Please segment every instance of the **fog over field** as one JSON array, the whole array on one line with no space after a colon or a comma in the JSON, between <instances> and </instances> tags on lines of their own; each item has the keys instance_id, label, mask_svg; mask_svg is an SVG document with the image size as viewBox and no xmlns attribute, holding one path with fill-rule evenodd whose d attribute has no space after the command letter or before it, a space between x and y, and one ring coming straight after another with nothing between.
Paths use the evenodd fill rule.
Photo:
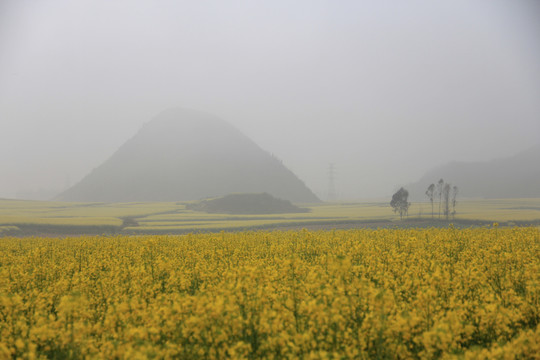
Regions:
<instances>
[{"instance_id":1,"label":"fog over field","mask_svg":"<svg viewBox=\"0 0 540 360\"><path fill-rule=\"evenodd\" d=\"M77 182L101 164L156 115L173 106L208 112L230 123L264 149L280 159L321 199L327 199L329 163L335 164L335 185L338 199L389 197L399 186L414 183L430 170L451 162L479 162L509 157L540 144L540 2L536 0L360 1L240 1L46 0L0 0L0 198L51 198Z\"/></svg>"}]
</instances>

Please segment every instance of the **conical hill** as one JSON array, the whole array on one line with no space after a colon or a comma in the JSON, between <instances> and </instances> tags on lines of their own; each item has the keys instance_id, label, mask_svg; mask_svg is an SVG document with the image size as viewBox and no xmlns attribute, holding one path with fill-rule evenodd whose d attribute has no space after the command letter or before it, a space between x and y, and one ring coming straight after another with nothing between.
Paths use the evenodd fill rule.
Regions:
<instances>
[{"instance_id":1,"label":"conical hill","mask_svg":"<svg viewBox=\"0 0 540 360\"><path fill-rule=\"evenodd\" d=\"M261 148L238 130L226 122L210 114L184 109L172 109L164 112L143 126L140 131L117 150L110 158L75 185L60 195L57 199L66 201L117 202L144 201L178 201L193 200L224 195L232 193L257 193L266 192L276 197L294 202L315 202L320 201L303 182L277 159Z\"/></svg>"}]
</instances>

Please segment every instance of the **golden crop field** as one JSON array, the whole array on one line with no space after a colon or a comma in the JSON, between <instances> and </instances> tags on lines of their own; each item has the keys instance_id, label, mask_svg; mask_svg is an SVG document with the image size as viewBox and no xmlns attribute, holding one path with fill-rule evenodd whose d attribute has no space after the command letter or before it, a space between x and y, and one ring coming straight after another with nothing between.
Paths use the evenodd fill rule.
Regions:
<instances>
[{"instance_id":1,"label":"golden crop field","mask_svg":"<svg viewBox=\"0 0 540 360\"><path fill-rule=\"evenodd\" d=\"M175 236L131 236L56 238L3 238L0 244L0 358L58 358L134 359L157 358L206 359L238 358L385 359L495 359L538 358L540 353L540 232L538 228L494 228L472 229L376 230L219 233Z\"/></svg>"}]
</instances>

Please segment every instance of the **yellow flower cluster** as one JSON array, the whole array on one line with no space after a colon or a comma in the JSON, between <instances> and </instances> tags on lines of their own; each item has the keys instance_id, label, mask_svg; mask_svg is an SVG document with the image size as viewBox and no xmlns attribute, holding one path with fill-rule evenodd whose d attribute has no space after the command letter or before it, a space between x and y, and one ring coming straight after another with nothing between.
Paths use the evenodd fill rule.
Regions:
<instances>
[{"instance_id":1,"label":"yellow flower cluster","mask_svg":"<svg viewBox=\"0 0 540 360\"><path fill-rule=\"evenodd\" d=\"M540 351L540 233L537 228L453 229L440 229L268 232L227 233L173 236L47 238L3 238L0 244L0 359L81 358L110 359L182 358L191 359L251 358L364 359L400 359L436 358L491 359L538 358Z\"/></svg>"}]
</instances>

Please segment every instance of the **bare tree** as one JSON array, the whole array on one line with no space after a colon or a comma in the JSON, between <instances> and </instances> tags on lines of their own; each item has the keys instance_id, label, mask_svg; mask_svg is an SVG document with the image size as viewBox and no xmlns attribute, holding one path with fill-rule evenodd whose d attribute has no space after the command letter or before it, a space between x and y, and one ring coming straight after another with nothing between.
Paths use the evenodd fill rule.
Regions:
<instances>
[{"instance_id":1,"label":"bare tree","mask_svg":"<svg viewBox=\"0 0 540 360\"><path fill-rule=\"evenodd\" d=\"M433 204L434 198L435 186L432 182L432 184L430 184L426 192L425 193L428 197L431 203L432 211L432 220L434 217L434 213Z\"/></svg>"},{"instance_id":2,"label":"bare tree","mask_svg":"<svg viewBox=\"0 0 540 360\"><path fill-rule=\"evenodd\" d=\"M436 194L439 198L439 220L441 217L441 213L442 199L444 183L444 180L441 178L437 184L436 193Z\"/></svg>"},{"instance_id":3,"label":"bare tree","mask_svg":"<svg viewBox=\"0 0 540 360\"><path fill-rule=\"evenodd\" d=\"M457 200L456 201L458 193L459 190L457 186L453 186L452 191L452 215L455 220L456 209L455 211Z\"/></svg>"},{"instance_id":4,"label":"bare tree","mask_svg":"<svg viewBox=\"0 0 540 360\"><path fill-rule=\"evenodd\" d=\"M409 194L407 190L402 187L392 196L392 199L390 203L390 204L395 212L399 212L401 221L404 215L408 214L408 210L410 205L410 202L408 202L408 196Z\"/></svg>"},{"instance_id":5,"label":"bare tree","mask_svg":"<svg viewBox=\"0 0 540 360\"><path fill-rule=\"evenodd\" d=\"M446 219L447 221L449 219L450 211L450 199L451 185L447 183L445 183L443 189L443 202L444 200L443 207L444 217L445 215Z\"/></svg>"}]
</instances>

